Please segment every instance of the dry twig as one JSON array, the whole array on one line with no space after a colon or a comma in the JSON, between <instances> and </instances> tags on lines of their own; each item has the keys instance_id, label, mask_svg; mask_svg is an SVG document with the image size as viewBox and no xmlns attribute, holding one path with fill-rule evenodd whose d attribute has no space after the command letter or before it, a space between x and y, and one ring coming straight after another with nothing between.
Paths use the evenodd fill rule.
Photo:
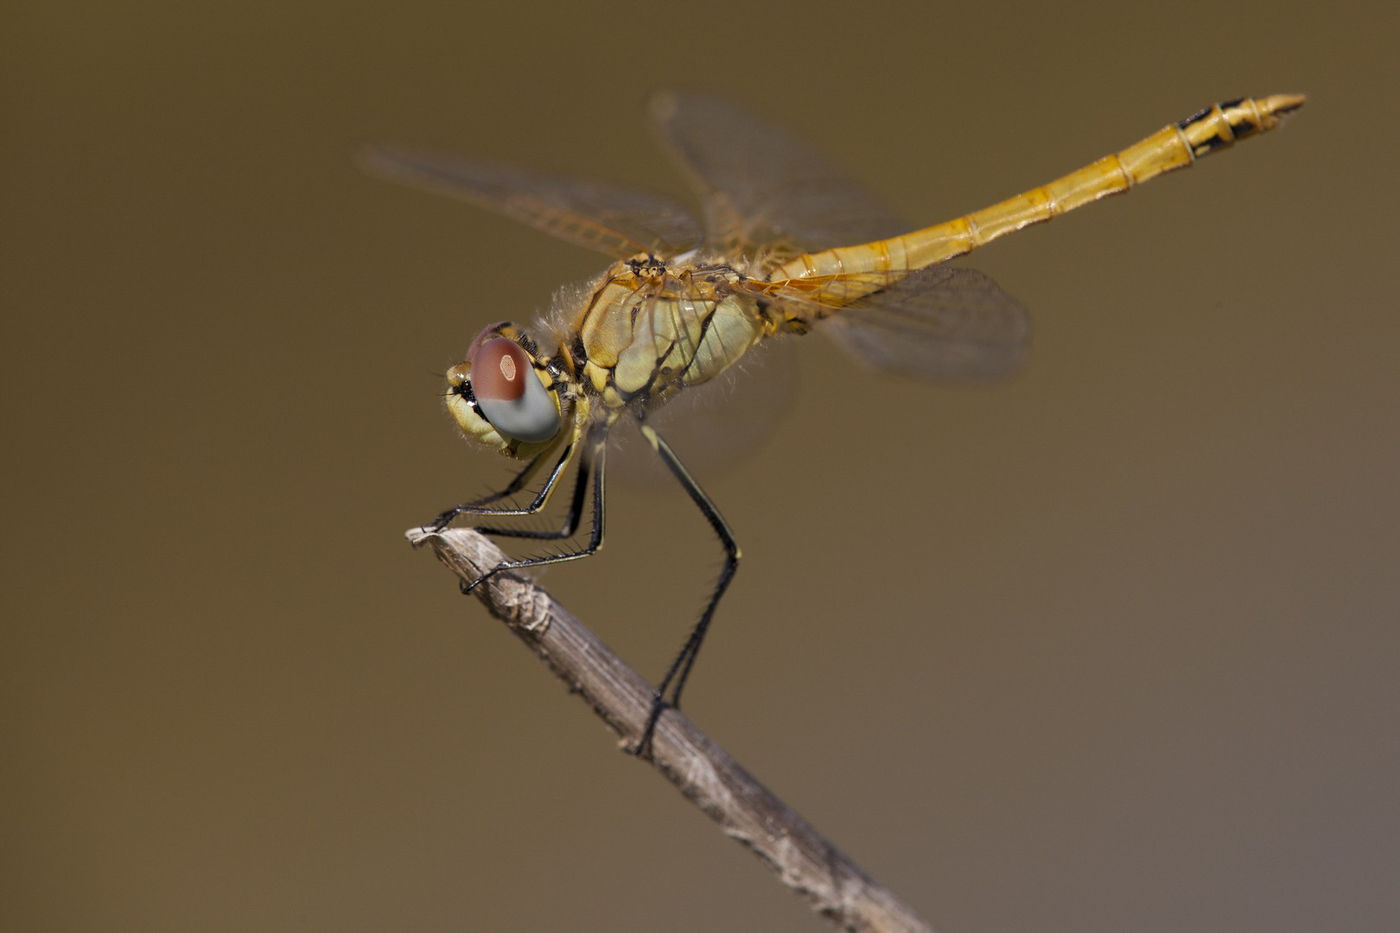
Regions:
<instances>
[{"instance_id":1,"label":"dry twig","mask_svg":"<svg viewBox=\"0 0 1400 933\"><path fill-rule=\"evenodd\" d=\"M690 800L719 825L723 832L749 848L790 887L804 895L815 909L849 931L926 931L930 929L910 909L872 879L797 814L752 777L680 712L669 709L662 717L654 734L652 763ZM622 738L628 748L637 741L650 710L653 688L542 589L526 578L500 573L475 590L494 616L503 621ZM490 540L474 531L453 529L432 535L414 528L406 534L413 545L430 545L440 560L463 580L471 582L505 558Z\"/></svg>"}]
</instances>

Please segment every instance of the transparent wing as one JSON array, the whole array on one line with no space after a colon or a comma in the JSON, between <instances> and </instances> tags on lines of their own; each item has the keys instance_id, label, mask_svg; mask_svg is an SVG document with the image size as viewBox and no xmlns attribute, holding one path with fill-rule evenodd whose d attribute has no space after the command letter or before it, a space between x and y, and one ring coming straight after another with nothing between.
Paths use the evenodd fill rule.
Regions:
<instances>
[{"instance_id":1,"label":"transparent wing","mask_svg":"<svg viewBox=\"0 0 1400 933\"><path fill-rule=\"evenodd\" d=\"M816 148L724 99L698 91L659 91L650 101L650 115L660 140L703 201L708 245L722 252L752 244L779 242L807 251L886 238L903 232L907 227L899 215L848 176Z\"/></svg>"},{"instance_id":2,"label":"transparent wing","mask_svg":"<svg viewBox=\"0 0 1400 933\"><path fill-rule=\"evenodd\" d=\"M653 425L663 432L675 449L684 455L688 468L710 474L742 460L758 448L795 406L799 381L798 359L792 341L764 340L747 348L733 347L717 352L738 360L718 376L700 384L692 384L648 418ZM693 359L700 351L698 339L721 346L720 329L688 326L676 318L686 316L677 303L671 302L653 312L673 316L669 326L675 330L684 357Z\"/></svg>"},{"instance_id":3,"label":"transparent wing","mask_svg":"<svg viewBox=\"0 0 1400 933\"><path fill-rule=\"evenodd\" d=\"M647 422L665 436L693 474L707 479L745 461L760 450L795 407L801 382L797 340L766 340L752 349L736 364L711 381L688 388L647 417ZM609 470L627 481L670 490L676 480L628 424L634 419L622 419L620 427L610 432L609 443L616 439L624 448L625 454L609 461Z\"/></svg>"},{"instance_id":4,"label":"transparent wing","mask_svg":"<svg viewBox=\"0 0 1400 933\"><path fill-rule=\"evenodd\" d=\"M1025 308L985 275L972 269L934 266L908 274L882 290L861 298L842 308L816 307L808 309L810 317L821 318L820 329L857 359L879 369L927 379L987 378L1009 374L1022 364L1028 351L1031 328ZM778 301L817 304L807 299L785 297L780 290L776 294Z\"/></svg>"},{"instance_id":5,"label":"transparent wing","mask_svg":"<svg viewBox=\"0 0 1400 933\"><path fill-rule=\"evenodd\" d=\"M693 215L678 203L662 195L585 180L558 177L495 163L466 161L427 152L388 146L373 146L360 151L358 161L366 171L386 179L458 198L494 211L559 238L621 259L651 250L674 255L700 243L701 229Z\"/></svg>"}]
</instances>

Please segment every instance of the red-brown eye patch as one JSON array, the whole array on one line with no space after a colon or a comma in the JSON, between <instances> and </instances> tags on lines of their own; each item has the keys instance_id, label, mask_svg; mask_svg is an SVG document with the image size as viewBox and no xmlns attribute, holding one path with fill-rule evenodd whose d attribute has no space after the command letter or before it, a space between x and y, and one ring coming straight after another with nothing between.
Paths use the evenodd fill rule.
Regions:
<instances>
[{"instance_id":1,"label":"red-brown eye patch","mask_svg":"<svg viewBox=\"0 0 1400 933\"><path fill-rule=\"evenodd\" d=\"M474 394L479 399L514 401L522 397L526 389L526 379L531 378L529 358L523 349L514 342L506 338L497 337L482 343L477 349L471 361L471 376Z\"/></svg>"}]
</instances>

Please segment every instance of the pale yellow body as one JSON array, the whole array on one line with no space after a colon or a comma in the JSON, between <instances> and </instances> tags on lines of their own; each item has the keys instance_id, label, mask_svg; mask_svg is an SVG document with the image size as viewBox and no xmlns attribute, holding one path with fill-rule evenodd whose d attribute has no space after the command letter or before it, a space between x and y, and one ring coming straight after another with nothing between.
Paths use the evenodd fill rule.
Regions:
<instances>
[{"instance_id":1,"label":"pale yellow body","mask_svg":"<svg viewBox=\"0 0 1400 933\"><path fill-rule=\"evenodd\" d=\"M640 397L655 406L683 387L706 382L735 363L756 342L774 329L774 323L760 311L758 297L739 287L739 275L729 268L701 268L689 264L673 270L658 261L638 259L615 264L572 325L586 356L574 361L586 390L601 397L606 407L618 410Z\"/></svg>"},{"instance_id":2,"label":"pale yellow body","mask_svg":"<svg viewBox=\"0 0 1400 933\"><path fill-rule=\"evenodd\" d=\"M647 406L660 403L683 387L709 381L733 364L760 339L782 331L804 332L813 321L893 284L910 273L969 252L1005 234L1047 220L1179 168L1247 136L1274 128L1283 115L1302 105L1303 96L1277 95L1216 105L1061 178L961 218L888 239L776 259L754 276L741 273L746 257L729 257L702 265L643 255L613 265L568 328L578 339L561 343L566 363L583 391L601 400L604 408L615 413L641 399Z\"/></svg>"}]
</instances>

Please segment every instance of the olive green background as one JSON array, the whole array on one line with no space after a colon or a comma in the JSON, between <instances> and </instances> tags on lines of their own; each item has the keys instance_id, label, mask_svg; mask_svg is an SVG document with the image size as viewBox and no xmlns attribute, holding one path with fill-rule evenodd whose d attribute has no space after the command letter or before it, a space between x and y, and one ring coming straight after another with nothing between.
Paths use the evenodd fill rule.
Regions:
<instances>
[{"instance_id":1,"label":"olive green background","mask_svg":"<svg viewBox=\"0 0 1400 933\"><path fill-rule=\"evenodd\" d=\"M611 735L401 531L503 476L503 463L465 448L440 409L438 377L484 323L543 311L556 287L600 271L603 259L483 212L362 177L349 158L361 140L400 140L683 193L641 121L645 91L676 81L720 88L808 134L921 225L949 218L1057 176L1221 98L1304 90L1311 102L1286 128L1137 191L995 244L973 260L1033 310L1037 343L1025 373L997 386L929 387L857 370L819 337L802 340L795 408L748 459L701 477L736 529L747 557L686 695L692 718L879 879L945 931L1383 930L1400 926L1400 490L1400 320L1396 313L1396 7L1392 4L701 4L9 4L0 34L3 103L4 493L0 925L9 930L809 930L824 924L645 766L618 753ZM678 489L616 482L604 554L542 575L549 588L645 674L656 677L679 645L719 561L704 524Z\"/></svg>"}]
</instances>

